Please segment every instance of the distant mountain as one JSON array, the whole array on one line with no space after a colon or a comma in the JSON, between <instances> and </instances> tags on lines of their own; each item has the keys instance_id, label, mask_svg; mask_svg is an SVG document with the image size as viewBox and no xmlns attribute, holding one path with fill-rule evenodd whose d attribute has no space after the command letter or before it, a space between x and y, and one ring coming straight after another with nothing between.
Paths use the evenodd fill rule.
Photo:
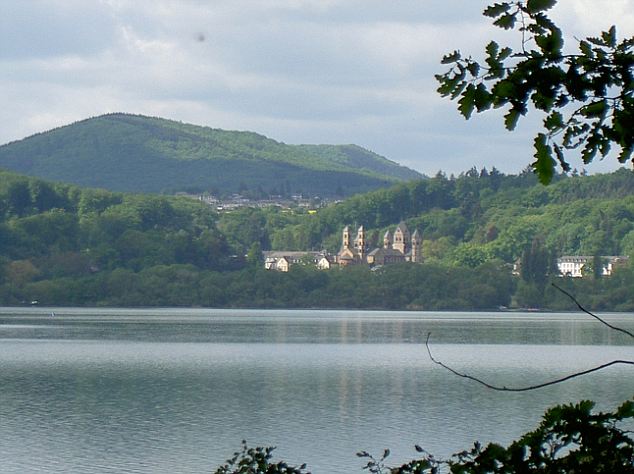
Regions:
<instances>
[{"instance_id":1,"label":"distant mountain","mask_svg":"<svg viewBox=\"0 0 634 474\"><path fill-rule=\"evenodd\" d=\"M306 195L345 196L390 185L396 182L422 178L420 174L356 145L288 145L251 132L225 131L158 118L116 113L88 119L0 146L0 167L17 172L46 179L117 191L168 193L181 191L198 192L209 191L221 194L249 191L264 194L302 193Z\"/></svg>"}]
</instances>

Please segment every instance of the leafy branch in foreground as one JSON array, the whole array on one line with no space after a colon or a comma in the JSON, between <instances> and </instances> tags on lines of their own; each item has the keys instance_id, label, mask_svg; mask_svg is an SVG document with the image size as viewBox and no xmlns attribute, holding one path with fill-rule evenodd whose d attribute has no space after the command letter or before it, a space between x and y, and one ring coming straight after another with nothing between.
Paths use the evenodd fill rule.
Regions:
<instances>
[{"instance_id":1,"label":"leafy branch in foreground","mask_svg":"<svg viewBox=\"0 0 634 474\"><path fill-rule=\"evenodd\" d=\"M539 426L505 447L492 442L485 447L476 442L472 448L453 455L449 460L437 459L419 446L414 447L422 456L396 467L389 467L386 461L391 452L386 449L378 460L366 451L359 452L357 456L368 460L363 469L373 474L438 474L443 471L458 474L508 473L541 473L556 474L581 473L606 474L634 474L634 440L624 427L634 422L634 400L625 402L613 412L593 413L594 403L590 401L583 401L577 404L555 406L546 412ZM249 448L243 440L243 449L225 464L216 470L214 474L309 474L303 465L298 468L292 467L283 462L274 463L270 461L272 448Z\"/></svg>"},{"instance_id":2,"label":"leafy branch in foreground","mask_svg":"<svg viewBox=\"0 0 634 474\"><path fill-rule=\"evenodd\" d=\"M392 474L439 474L442 464L453 474L499 473L547 473L551 474L586 473L604 474L613 473L629 474L634 473L634 441L629 432L620 426L625 422L629 422L634 416L634 402L626 401L614 413L593 413L594 402L583 401L577 404L562 405L551 408L545 414L538 428L526 434L506 447L492 442L483 448L481 444L476 442L471 450L458 453L448 460L438 461L427 456L385 471L376 471Z\"/></svg>"},{"instance_id":3,"label":"leafy branch in foreground","mask_svg":"<svg viewBox=\"0 0 634 474\"><path fill-rule=\"evenodd\" d=\"M290 466L285 461L272 462L272 452L276 447L263 447L249 448L246 441L242 440L242 450L235 452L232 458L228 460L213 473L216 474L311 474L310 471L306 471L306 463L298 467Z\"/></svg>"},{"instance_id":4,"label":"leafy branch in foreground","mask_svg":"<svg viewBox=\"0 0 634 474\"><path fill-rule=\"evenodd\" d=\"M583 146L581 156L584 163L589 164L599 152L603 158L608 155L613 144L621 148L617 159L622 163L633 160L634 146L634 38L618 40L615 26L595 37L578 40L578 53L570 54L564 53L564 40L562 32L545 13L556 4L556 0L528 0L496 3L484 10L483 15L494 19L494 25L507 30L518 28L522 37L519 51L491 40L485 49L486 55L484 62L479 62L456 51L444 56L441 63L452 66L446 73L436 75L441 95L458 101L458 110L468 120L474 110L481 112L494 108L508 107L504 119L505 128L513 131L520 117L526 115L531 105L546 114L543 124L545 131L538 133L534 140L535 160L531 165L542 183L548 184L553 177L556 163L566 172L571 170L563 152Z\"/></svg>"}]
</instances>

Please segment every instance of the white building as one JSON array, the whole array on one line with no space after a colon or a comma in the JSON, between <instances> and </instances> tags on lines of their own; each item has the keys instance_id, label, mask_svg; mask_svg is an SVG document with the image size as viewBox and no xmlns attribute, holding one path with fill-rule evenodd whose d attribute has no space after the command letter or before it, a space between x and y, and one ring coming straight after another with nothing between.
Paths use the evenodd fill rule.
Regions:
<instances>
[{"instance_id":1,"label":"white building","mask_svg":"<svg viewBox=\"0 0 634 474\"><path fill-rule=\"evenodd\" d=\"M323 251L263 251L265 269L288 272L292 265L311 263L322 269L330 268L331 260Z\"/></svg>"},{"instance_id":2,"label":"white building","mask_svg":"<svg viewBox=\"0 0 634 474\"><path fill-rule=\"evenodd\" d=\"M563 256L557 259L557 265L559 273L563 276L568 276L576 278L584 277L584 267L589 264L591 265L594 258L593 256ZM616 267L626 265L629 261L629 257L625 256L601 256L602 266L601 274L604 276L610 276Z\"/></svg>"}]
</instances>

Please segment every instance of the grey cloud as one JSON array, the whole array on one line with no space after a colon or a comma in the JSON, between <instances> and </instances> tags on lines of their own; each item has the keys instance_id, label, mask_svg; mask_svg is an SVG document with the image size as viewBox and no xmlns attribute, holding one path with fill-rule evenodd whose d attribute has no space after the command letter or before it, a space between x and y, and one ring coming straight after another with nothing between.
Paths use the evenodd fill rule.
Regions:
<instances>
[{"instance_id":1,"label":"grey cloud","mask_svg":"<svg viewBox=\"0 0 634 474\"><path fill-rule=\"evenodd\" d=\"M0 89L8 93L0 115L0 143L89 116L115 111L157 115L202 125L255 131L288 143L356 143L430 175L441 169L456 173L472 166L495 166L506 172L518 171L531 161L532 125L539 126L539 117L533 114L517 133L506 132L498 115L484 114L466 122L455 109L455 105L437 97L433 75L442 70L439 61L442 54L457 47L477 54L490 37L504 34L493 29L480 13L490 1L440 0L238 0L109 0L87 2L83 0L26 0L4 3L0 23ZM583 13L560 1L560 18L569 25Z\"/></svg>"},{"instance_id":2,"label":"grey cloud","mask_svg":"<svg viewBox=\"0 0 634 474\"><path fill-rule=\"evenodd\" d=\"M471 21L481 13L488 3L480 1L446 0L442 2L430 0L400 0L396 2L387 2L383 0L351 0L331 1L299 2L291 1L274 2L277 8L267 8L266 11L273 13L276 18L288 19L294 22L301 22L309 20L321 23L335 23L339 24L358 23L388 22L392 21L414 23L446 24L464 21ZM253 11L259 15L263 12L257 8ZM246 5L242 13L249 15Z\"/></svg>"},{"instance_id":3,"label":"grey cloud","mask_svg":"<svg viewBox=\"0 0 634 474\"><path fill-rule=\"evenodd\" d=\"M115 26L107 9L99 4L84 2L9 1L3 3L0 18L0 58L7 59L44 58L55 56L94 54L107 49L111 43L115 32Z\"/></svg>"}]
</instances>

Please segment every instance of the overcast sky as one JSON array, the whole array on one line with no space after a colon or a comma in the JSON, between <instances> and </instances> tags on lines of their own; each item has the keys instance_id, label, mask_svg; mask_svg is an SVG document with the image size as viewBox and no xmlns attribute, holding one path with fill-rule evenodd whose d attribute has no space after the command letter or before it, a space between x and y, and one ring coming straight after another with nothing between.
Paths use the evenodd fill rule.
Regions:
<instances>
[{"instance_id":1,"label":"overcast sky","mask_svg":"<svg viewBox=\"0 0 634 474\"><path fill-rule=\"evenodd\" d=\"M473 167L494 166L507 173L518 172L532 161L532 138L541 120L535 113L522 121L514 133L505 132L498 112L478 115L467 122L456 112L456 104L437 96L434 74L444 71L439 62L442 55L455 49L478 56L492 35L517 47L518 35L500 32L480 13L491 2L465 0L0 0L0 144L82 119L114 111L150 115L216 128L254 131L287 143L358 144L397 162L433 176L439 169L455 174ZM551 14L565 30L566 38L589 36L616 23L620 37L634 35L634 0L561 0ZM588 167L591 172L617 168L615 157Z\"/></svg>"}]
</instances>

